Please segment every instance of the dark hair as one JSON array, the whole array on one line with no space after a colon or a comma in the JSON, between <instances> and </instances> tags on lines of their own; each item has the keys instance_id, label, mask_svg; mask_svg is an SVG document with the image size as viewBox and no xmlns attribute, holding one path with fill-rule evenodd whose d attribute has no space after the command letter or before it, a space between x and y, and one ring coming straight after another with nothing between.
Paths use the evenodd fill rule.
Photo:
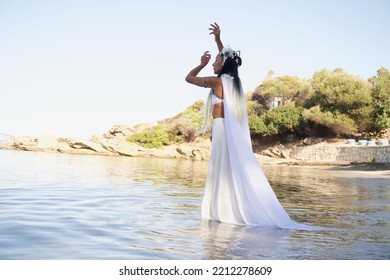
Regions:
<instances>
[{"instance_id":1,"label":"dark hair","mask_svg":"<svg viewBox=\"0 0 390 280\"><path fill-rule=\"evenodd\" d=\"M239 93L241 90L241 81L238 74L238 68L241 64L242 62L241 57L237 55L235 53L233 58L229 57L227 57L225 63L224 63L220 73L218 74L218 78L219 77L224 74L228 74L233 76L233 80L234 86ZM223 54L220 54L222 57L223 59Z\"/></svg>"}]
</instances>

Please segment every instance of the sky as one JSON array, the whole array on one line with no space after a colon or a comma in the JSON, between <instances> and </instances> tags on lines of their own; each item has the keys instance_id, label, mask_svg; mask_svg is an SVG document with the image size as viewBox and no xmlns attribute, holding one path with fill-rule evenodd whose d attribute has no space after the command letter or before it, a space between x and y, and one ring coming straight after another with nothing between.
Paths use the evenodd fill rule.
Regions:
<instances>
[{"instance_id":1,"label":"sky","mask_svg":"<svg viewBox=\"0 0 390 280\"><path fill-rule=\"evenodd\" d=\"M0 133L16 136L37 136L46 135L87 139L96 134L105 134L114 124L131 125L142 123L156 124L160 120L174 116L198 100L206 98L208 90L188 84L184 79L188 72L199 64L200 58L204 51L210 51L214 59L217 52L213 37L208 30L210 23L217 22L221 28L221 37L224 44L240 51L243 63L239 70L245 92L253 91L264 79L270 69L277 75L293 75L309 80L315 72L325 68L329 70L340 68L351 74L366 79L375 75L380 66L390 69L390 0L325 0L225 1L133 0L70 0L64 1L46 0L0 0ZM213 75L211 62L199 75L204 76Z\"/></svg>"}]
</instances>

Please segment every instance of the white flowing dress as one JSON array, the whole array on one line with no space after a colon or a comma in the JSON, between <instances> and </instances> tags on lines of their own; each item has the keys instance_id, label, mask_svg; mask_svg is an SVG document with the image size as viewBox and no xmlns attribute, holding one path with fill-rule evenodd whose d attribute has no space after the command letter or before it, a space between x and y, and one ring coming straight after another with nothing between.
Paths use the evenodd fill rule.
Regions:
<instances>
[{"instance_id":1,"label":"white flowing dress","mask_svg":"<svg viewBox=\"0 0 390 280\"><path fill-rule=\"evenodd\" d=\"M226 74L221 76L223 90L224 118L214 119L212 125L212 140L209 166L202 206L201 214L203 219L214 220L224 223L260 226L274 226L289 229L323 229L318 227L297 223L291 219L278 200L253 152L250 136L245 99L243 92L237 93L233 85L233 78Z\"/></svg>"}]
</instances>

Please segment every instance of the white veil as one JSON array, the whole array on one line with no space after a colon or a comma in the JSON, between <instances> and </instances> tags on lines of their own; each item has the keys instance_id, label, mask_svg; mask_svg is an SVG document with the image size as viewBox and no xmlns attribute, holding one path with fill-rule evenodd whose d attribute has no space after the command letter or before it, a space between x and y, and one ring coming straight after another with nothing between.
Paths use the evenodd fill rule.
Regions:
<instances>
[{"instance_id":1,"label":"white veil","mask_svg":"<svg viewBox=\"0 0 390 280\"><path fill-rule=\"evenodd\" d=\"M242 89L240 93L237 92L233 84L233 78L228 75L222 75L223 93L224 101L225 129L234 188L237 199L237 203L242 217L245 223L249 225L273 225L281 228L296 229L324 229L322 228L308 225L300 224L292 220L278 200L252 150L245 98Z\"/></svg>"}]
</instances>

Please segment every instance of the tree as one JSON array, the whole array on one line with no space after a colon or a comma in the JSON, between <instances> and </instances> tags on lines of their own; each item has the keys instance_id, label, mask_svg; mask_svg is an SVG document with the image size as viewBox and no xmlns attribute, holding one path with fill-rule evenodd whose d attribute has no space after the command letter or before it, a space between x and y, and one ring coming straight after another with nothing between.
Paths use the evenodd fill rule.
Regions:
<instances>
[{"instance_id":1,"label":"tree","mask_svg":"<svg viewBox=\"0 0 390 280\"><path fill-rule=\"evenodd\" d=\"M383 129L390 128L390 71L382 66L377 72L377 76L375 76L369 79L372 85L372 93L374 112L374 118L373 122L374 130L379 131Z\"/></svg>"},{"instance_id":2,"label":"tree","mask_svg":"<svg viewBox=\"0 0 390 280\"><path fill-rule=\"evenodd\" d=\"M266 109L271 109L274 107L272 104L276 97L281 97L281 105L285 105L290 102L295 101L299 105L303 103L306 98L312 91L310 83L299 78L295 76L289 76L285 75L277 77L274 78L270 77L264 80L261 85L256 88L252 95L252 100L260 103Z\"/></svg>"},{"instance_id":3,"label":"tree","mask_svg":"<svg viewBox=\"0 0 390 280\"><path fill-rule=\"evenodd\" d=\"M266 111L261 116L254 114L250 114L248 118L249 126L252 134L257 135L268 135L285 134L289 133L298 132L303 125L304 125L304 121L302 117L300 108L295 107L293 103L283 106L279 106L272 110Z\"/></svg>"},{"instance_id":4,"label":"tree","mask_svg":"<svg viewBox=\"0 0 390 280\"><path fill-rule=\"evenodd\" d=\"M331 129L336 129L332 132L339 134L339 129L344 125L329 125L330 114L321 115L320 112L324 113L328 112L332 115L333 121L338 123L343 122L352 126L348 133L355 131L355 126L358 132L365 132L369 128L373 114L373 107L371 93L371 84L358 77L348 74L339 68L331 72L325 69L315 73L312 80L313 94L304 102L304 107L308 109L318 106L319 107L312 112L316 112L317 117L324 117L323 122L316 118L316 123L323 124ZM308 112L304 116L309 117Z\"/></svg>"},{"instance_id":5,"label":"tree","mask_svg":"<svg viewBox=\"0 0 390 280\"><path fill-rule=\"evenodd\" d=\"M327 111L321 111L320 106L315 106L305 110L301 113L305 119L312 122L317 125L319 125L327 129L327 134L331 133L338 136L344 135L347 136L351 135L356 134L358 130L355 121L344 114L334 113Z\"/></svg>"}]
</instances>

